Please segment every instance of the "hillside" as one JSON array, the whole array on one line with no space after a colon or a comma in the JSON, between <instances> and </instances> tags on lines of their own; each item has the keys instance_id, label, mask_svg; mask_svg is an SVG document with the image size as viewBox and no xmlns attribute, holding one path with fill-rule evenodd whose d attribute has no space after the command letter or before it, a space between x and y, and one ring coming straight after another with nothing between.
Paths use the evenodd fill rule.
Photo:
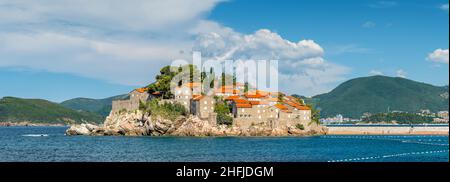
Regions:
<instances>
[{"instance_id":1,"label":"hillside","mask_svg":"<svg viewBox=\"0 0 450 182\"><path fill-rule=\"evenodd\" d=\"M56 103L50 102L46 100L38 99L24 99L12 97L5 97L0 100L0 122L17 122L28 121L36 123L63 124L61 123L72 123L93 122L98 123L103 121L103 118L99 115L94 113L82 111L78 111L71 109L66 108Z\"/></svg>"},{"instance_id":2,"label":"hillside","mask_svg":"<svg viewBox=\"0 0 450 182\"><path fill-rule=\"evenodd\" d=\"M314 101L321 110L321 117L335 116L337 114L343 114L344 117L359 118L364 112L377 113L397 110L402 111L415 112L421 109L429 109L434 112L442 110L448 110L449 105L448 94L448 86L440 87L414 81L402 78L381 76L372 76L353 79L343 83L328 93L319 95L313 97Z\"/></svg>"},{"instance_id":3,"label":"hillside","mask_svg":"<svg viewBox=\"0 0 450 182\"><path fill-rule=\"evenodd\" d=\"M96 113L104 117L106 117L110 113L112 105L112 101L114 100L118 100L125 99L129 96L125 94L126 95L120 95L106 98L102 99L79 98L76 98L65 101L61 103L60 104L65 107L68 108L76 110L87 111L91 112Z\"/></svg>"}]
</instances>

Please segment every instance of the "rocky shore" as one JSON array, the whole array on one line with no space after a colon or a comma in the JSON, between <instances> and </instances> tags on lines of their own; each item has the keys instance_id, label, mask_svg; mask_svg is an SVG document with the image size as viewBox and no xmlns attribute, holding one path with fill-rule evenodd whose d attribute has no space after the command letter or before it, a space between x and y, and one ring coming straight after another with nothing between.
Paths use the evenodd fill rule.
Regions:
<instances>
[{"instance_id":1,"label":"rocky shore","mask_svg":"<svg viewBox=\"0 0 450 182\"><path fill-rule=\"evenodd\" d=\"M106 119L103 125L83 124L73 125L66 131L66 135L81 135L104 136L115 135L138 136L301 136L322 134L326 133L326 128L322 126L315 124L308 125L302 130L294 126L286 126L282 128L272 128L268 126L260 125L254 125L244 129L239 127L223 125L215 126L210 125L208 122L193 116L186 117L182 116L172 121L160 116L155 116L143 114L141 111L135 111L118 114L110 114Z\"/></svg>"}]
</instances>

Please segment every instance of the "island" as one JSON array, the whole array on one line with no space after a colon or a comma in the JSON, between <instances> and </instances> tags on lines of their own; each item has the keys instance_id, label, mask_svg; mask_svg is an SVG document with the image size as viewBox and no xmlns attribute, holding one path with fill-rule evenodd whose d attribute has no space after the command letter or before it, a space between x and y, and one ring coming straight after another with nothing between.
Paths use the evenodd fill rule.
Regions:
<instances>
[{"instance_id":1,"label":"island","mask_svg":"<svg viewBox=\"0 0 450 182\"><path fill-rule=\"evenodd\" d=\"M112 108L110 114L106 118L103 124L99 125L85 123L72 125L66 132L67 135L117 135L140 136L161 136L165 135L176 136L296 136L326 134L326 128L321 126L310 105L306 105L301 98L287 95L281 92L273 92L255 89L247 83L241 83L234 81L228 85L219 78L210 83L216 86L207 94L203 93L202 86L205 85L201 82L179 82L173 89L169 89L170 81L175 75L169 71L169 67L164 67L161 71L161 75L156 76L156 82L145 87L134 89L128 95L127 99L112 101Z\"/></svg>"}]
</instances>

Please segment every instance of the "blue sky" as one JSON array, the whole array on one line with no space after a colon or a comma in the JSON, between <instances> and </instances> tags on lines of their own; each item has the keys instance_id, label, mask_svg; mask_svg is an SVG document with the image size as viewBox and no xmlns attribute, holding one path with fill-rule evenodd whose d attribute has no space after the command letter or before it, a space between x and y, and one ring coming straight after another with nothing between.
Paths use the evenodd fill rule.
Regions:
<instances>
[{"instance_id":1,"label":"blue sky","mask_svg":"<svg viewBox=\"0 0 450 182\"><path fill-rule=\"evenodd\" d=\"M198 49L212 55L220 55L240 44L250 44L262 48L278 43L273 51L283 55L284 51L298 51L297 57L277 56L285 60L285 67L297 61L304 66L293 69L282 69L284 76L281 83L298 83L285 88L288 93L295 93L310 96L328 91L344 81L352 78L377 74L389 76L399 76L436 85L447 85L449 73L448 59L449 21L448 1L444 0L371 1L351 0L336 1L332 0L274 1L241 0L219 1L215 0L195 1L167 1L167 3L158 3L135 0L122 4L115 4L105 0L93 3L89 1L78 1L75 5L66 4L62 1L33 1L33 3L17 3L0 0L0 88L0 97L7 96L48 99L57 102L76 97L102 98L124 93L136 87L150 83L160 67L177 58L189 58L188 52ZM314 42L303 41L300 45L306 45L306 49L296 49L289 47L290 43L298 43L303 40L309 40ZM211 40L225 44L205 47L203 43ZM247 46L241 46L242 51L250 50L257 55L265 55ZM213 39L209 36L214 31L221 39ZM252 37L255 42L245 41L245 37ZM243 56L236 53L235 57Z\"/></svg>"}]
</instances>

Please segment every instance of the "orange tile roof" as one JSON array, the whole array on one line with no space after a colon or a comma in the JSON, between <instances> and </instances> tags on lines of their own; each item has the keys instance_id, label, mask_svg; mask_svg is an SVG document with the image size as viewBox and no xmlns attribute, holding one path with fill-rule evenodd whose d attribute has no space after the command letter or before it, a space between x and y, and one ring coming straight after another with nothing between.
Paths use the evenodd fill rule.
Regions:
<instances>
[{"instance_id":1,"label":"orange tile roof","mask_svg":"<svg viewBox=\"0 0 450 182\"><path fill-rule=\"evenodd\" d=\"M262 95L258 93L254 94L251 94L247 93L243 95L248 98L263 98L267 96L263 95Z\"/></svg>"},{"instance_id":2,"label":"orange tile roof","mask_svg":"<svg viewBox=\"0 0 450 182\"><path fill-rule=\"evenodd\" d=\"M299 110L311 110L311 108L307 106L300 106Z\"/></svg>"},{"instance_id":3,"label":"orange tile roof","mask_svg":"<svg viewBox=\"0 0 450 182\"><path fill-rule=\"evenodd\" d=\"M282 104L275 104L274 106L280 109L281 110L288 110L288 107Z\"/></svg>"},{"instance_id":4,"label":"orange tile roof","mask_svg":"<svg viewBox=\"0 0 450 182\"><path fill-rule=\"evenodd\" d=\"M134 89L138 92L143 93L149 90L149 88L144 88L146 87L142 88L140 88Z\"/></svg>"},{"instance_id":5,"label":"orange tile roof","mask_svg":"<svg viewBox=\"0 0 450 182\"><path fill-rule=\"evenodd\" d=\"M249 104L249 101L244 99L239 99L241 98L237 99L234 99L233 101L238 104Z\"/></svg>"},{"instance_id":6,"label":"orange tile roof","mask_svg":"<svg viewBox=\"0 0 450 182\"><path fill-rule=\"evenodd\" d=\"M199 87L201 87L201 83L199 82L191 82L184 84L184 85L190 88Z\"/></svg>"},{"instance_id":7,"label":"orange tile roof","mask_svg":"<svg viewBox=\"0 0 450 182\"><path fill-rule=\"evenodd\" d=\"M285 101L285 103L293 107L298 109L299 110L310 110L310 108L306 106L303 106L297 103L289 101Z\"/></svg>"},{"instance_id":8,"label":"orange tile roof","mask_svg":"<svg viewBox=\"0 0 450 182\"><path fill-rule=\"evenodd\" d=\"M192 100L193 100L197 101L202 99L205 97L202 95L195 95L194 97L194 94Z\"/></svg>"},{"instance_id":9,"label":"orange tile roof","mask_svg":"<svg viewBox=\"0 0 450 182\"><path fill-rule=\"evenodd\" d=\"M250 104L255 105L268 105L268 102L260 101L250 101L249 100Z\"/></svg>"},{"instance_id":10,"label":"orange tile roof","mask_svg":"<svg viewBox=\"0 0 450 182\"><path fill-rule=\"evenodd\" d=\"M240 92L241 91L233 89L229 89L221 88L222 89L218 88L220 89L215 89L215 93L226 93L239 94Z\"/></svg>"},{"instance_id":11,"label":"orange tile roof","mask_svg":"<svg viewBox=\"0 0 450 182\"><path fill-rule=\"evenodd\" d=\"M239 108L252 108L252 105L250 104L236 104L236 107Z\"/></svg>"},{"instance_id":12,"label":"orange tile roof","mask_svg":"<svg viewBox=\"0 0 450 182\"><path fill-rule=\"evenodd\" d=\"M234 95L232 96L228 96L230 97L225 98L225 100L230 100L239 99L240 97L241 96Z\"/></svg>"}]
</instances>

